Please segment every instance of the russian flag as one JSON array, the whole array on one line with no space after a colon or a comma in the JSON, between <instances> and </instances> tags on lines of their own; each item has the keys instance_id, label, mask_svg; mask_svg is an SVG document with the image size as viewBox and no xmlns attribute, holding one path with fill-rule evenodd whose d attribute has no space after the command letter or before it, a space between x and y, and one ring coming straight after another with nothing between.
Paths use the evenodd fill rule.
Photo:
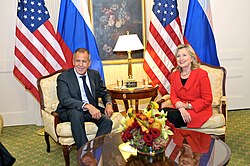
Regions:
<instances>
[{"instance_id":1,"label":"russian flag","mask_svg":"<svg viewBox=\"0 0 250 166\"><path fill-rule=\"evenodd\" d=\"M57 39L61 46L67 62L69 67L73 67L72 61L72 57L75 50L79 48L84 48L88 49L91 55L91 64L90 68L99 71L100 74L104 82L103 66L99 54L98 49L95 38L93 34L92 26L90 20L90 16L89 16L87 0L61 0L60 10L58 22L57 35Z\"/></svg>"},{"instance_id":2,"label":"russian flag","mask_svg":"<svg viewBox=\"0 0 250 166\"><path fill-rule=\"evenodd\" d=\"M188 41L194 49L196 53L199 57L201 61L215 66L220 66L219 61L217 55L217 53L215 41L212 26L212 17L210 5L210 1L208 0L190 0L189 2L188 11L185 28L184 35Z\"/></svg>"}]
</instances>

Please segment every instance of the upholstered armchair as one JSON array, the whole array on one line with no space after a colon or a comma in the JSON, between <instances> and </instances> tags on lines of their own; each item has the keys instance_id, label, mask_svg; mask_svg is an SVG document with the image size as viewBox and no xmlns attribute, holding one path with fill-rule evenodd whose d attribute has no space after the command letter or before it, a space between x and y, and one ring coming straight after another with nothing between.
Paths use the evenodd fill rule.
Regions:
<instances>
[{"instance_id":1,"label":"upholstered armchair","mask_svg":"<svg viewBox=\"0 0 250 166\"><path fill-rule=\"evenodd\" d=\"M227 113L226 101L225 90L226 70L222 67L217 67L202 63L200 67L208 72L208 74L210 81L212 90L213 98L212 106L213 112L212 116L208 119L208 121L204 123L201 127L202 128L184 128L187 129L194 130L209 134L219 136L224 142L225 140L226 123ZM172 105L170 99L170 94L163 96L161 100L157 101L161 108L162 107L166 107Z\"/></svg>"},{"instance_id":2,"label":"upholstered armchair","mask_svg":"<svg viewBox=\"0 0 250 166\"><path fill-rule=\"evenodd\" d=\"M61 70L47 76L41 77L43 78L38 79L38 87L40 95L40 100L41 112L44 125L44 129L45 139L47 146L47 152L50 152L50 146L49 137L50 137L57 143L63 147L63 152L66 164L66 165L70 165L69 156L69 152L71 148L75 143L74 139L73 139L71 130L71 126L70 122L67 122L59 123L59 117L57 113L55 111L59 102L57 96L56 88L57 84L57 78L59 75L63 70ZM96 134L98 128L97 127L94 123L90 122L85 122L85 127L88 139L90 140L94 138ZM112 116L111 118L113 122L112 132L118 131L117 130L119 126L119 122L122 117L122 116L119 112L115 112Z\"/></svg>"}]
</instances>

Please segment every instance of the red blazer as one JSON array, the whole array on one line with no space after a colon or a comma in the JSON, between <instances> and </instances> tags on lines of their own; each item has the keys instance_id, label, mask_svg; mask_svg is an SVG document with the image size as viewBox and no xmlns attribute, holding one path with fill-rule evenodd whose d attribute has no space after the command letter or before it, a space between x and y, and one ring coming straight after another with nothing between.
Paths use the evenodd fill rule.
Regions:
<instances>
[{"instance_id":1,"label":"red blazer","mask_svg":"<svg viewBox=\"0 0 250 166\"><path fill-rule=\"evenodd\" d=\"M193 108L192 110L187 110L189 113L191 117L191 122L187 124L187 127L194 128L198 128L202 126L202 124L206 122L212 114L212 94L210 82L208 75L206 71L200 68L197 69L193 70L192 71L184 87L181 82L181 76L179 71L176 71L171 74L171 85L170 98L174 108L176 103L176 102L180 101L185 102L190 102Z\"/></svg>"},{"instance_id":2,"label":"red blazer","mask_svg":"<svg viewBox=\"0 0 250 166\"><path fill-rule=\"evenodd\" d=\"M193 152L202 153L206 153L209 151L210 145L212 139L210 135L203 133L195 131L189 130L185 130L176 128L173 136L173 140L176 145L180 147L184 146L183 145L184 139L186 139L187 143L190 145Z\"/></svg>"}]
</instances>

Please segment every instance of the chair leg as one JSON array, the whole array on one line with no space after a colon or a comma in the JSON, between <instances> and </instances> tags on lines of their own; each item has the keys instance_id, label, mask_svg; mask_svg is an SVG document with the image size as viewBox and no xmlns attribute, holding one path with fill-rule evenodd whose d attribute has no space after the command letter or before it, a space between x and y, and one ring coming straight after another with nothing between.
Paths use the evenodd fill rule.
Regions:
<instances>
[{"instance_id":1,"label":"chair leg","mask_svg":"<svg viewBox=\"0 0 250 166\"><path fill-rule=\"evenodd\" d=\"M224 135L220 135L219 137L224 143L225 141L225 133Z\"/></svg>"},{"instance_id":2,"label":"chair leg","mask_svg":"<svg viewBox=\"0 0 250 166\"><path fill-rule=\"evenodd\" d=\"M65 162L66 166L70 166L70 160L69 156L70 146L66 145L63 145L63 152L65 160Z\"/></svg>"},{"instance_id":3,"label":"chair leg","mask_svg":"<svg viewBox=\"0 0 250 166\"><path fill-rule=\"evenodd\" d=\"M49 135L47 132L44 132L45 141L47 145L47 149L46 149L48 153L50 152L50 148Z\"/></svg>"},{"instance_id":4,"label":"chair leg","mask_svg":"<svg viewBox=\"0 0 250 166\"><path fill-rule=\"evenodd\" d=\"M218 139L223 140L221 141L225 142L225 134L221 135L212 135Z\"/></svg>"}]
</instances>

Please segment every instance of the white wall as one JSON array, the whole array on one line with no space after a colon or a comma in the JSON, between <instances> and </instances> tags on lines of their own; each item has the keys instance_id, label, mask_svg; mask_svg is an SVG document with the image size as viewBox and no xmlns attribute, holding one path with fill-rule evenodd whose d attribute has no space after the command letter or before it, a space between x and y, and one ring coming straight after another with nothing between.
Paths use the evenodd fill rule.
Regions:
<instances>
[{"instance_id":1,"label":"white wall","mask_svg":"<svg viewBox=\"0 0 250 166\"><path fill-rule=\"evenodd\" d=\"M222 1L212 0L212 8L214 25L215 37L217 44L217 49L221 65L227 69L228 76L227 77L227 97L229 105L229 109L245 108L249 108L250 105L249 100L249 94L250 90L249 85L250 81L249 74L250 69L248 64L250 59L248 48L249 39L250 35L249 31L250 25L249 19L250 13L250 2L247 0L234 1L232 0Z\"/></svg>"},{"instance_id":2,"label":"white wall","mask_svg":"<svg viewBox=\"0 0 250 166\"><path fill-rule=\"evenodd\" d=\"M250 108L249 96L250 92L248 85L250 82L248 62L250 61L250 57L248 53L248 40L250 36L248 29L250 29L250 24L249 20L250 12L250 2L247 0L241 0L236 2L232 0L211 0L212 13L213 15L214 30L217 46L218 55L222 66L223 66L228 70L227 85L228 109ZM41 124L39 105L31 95L23 87L13 75L12 73L14 61L15 26L17 1L1 0L0 13L0 20L1 24L0 29L0 93L0 103L1 107L0 112L4 118L5 125L36 124ZM115 83L116 78L122 76L126 79L127 67L126 63L119 65L104 65L105 78L107 84ZM52 24L56 27L57 25L57 18L59 10L60 2L59 0L44 0L50 12ZM142 67L142 63L133 64L133 73L136 79L140 81L146 75ZM181 19L184 25L186 14L188 0L178 0L180 15ZM145 0L146 4L146 10L147 26L148 28L149 17L149 13L151 10L152 0Z\"/></svg>"}]
</instances>

